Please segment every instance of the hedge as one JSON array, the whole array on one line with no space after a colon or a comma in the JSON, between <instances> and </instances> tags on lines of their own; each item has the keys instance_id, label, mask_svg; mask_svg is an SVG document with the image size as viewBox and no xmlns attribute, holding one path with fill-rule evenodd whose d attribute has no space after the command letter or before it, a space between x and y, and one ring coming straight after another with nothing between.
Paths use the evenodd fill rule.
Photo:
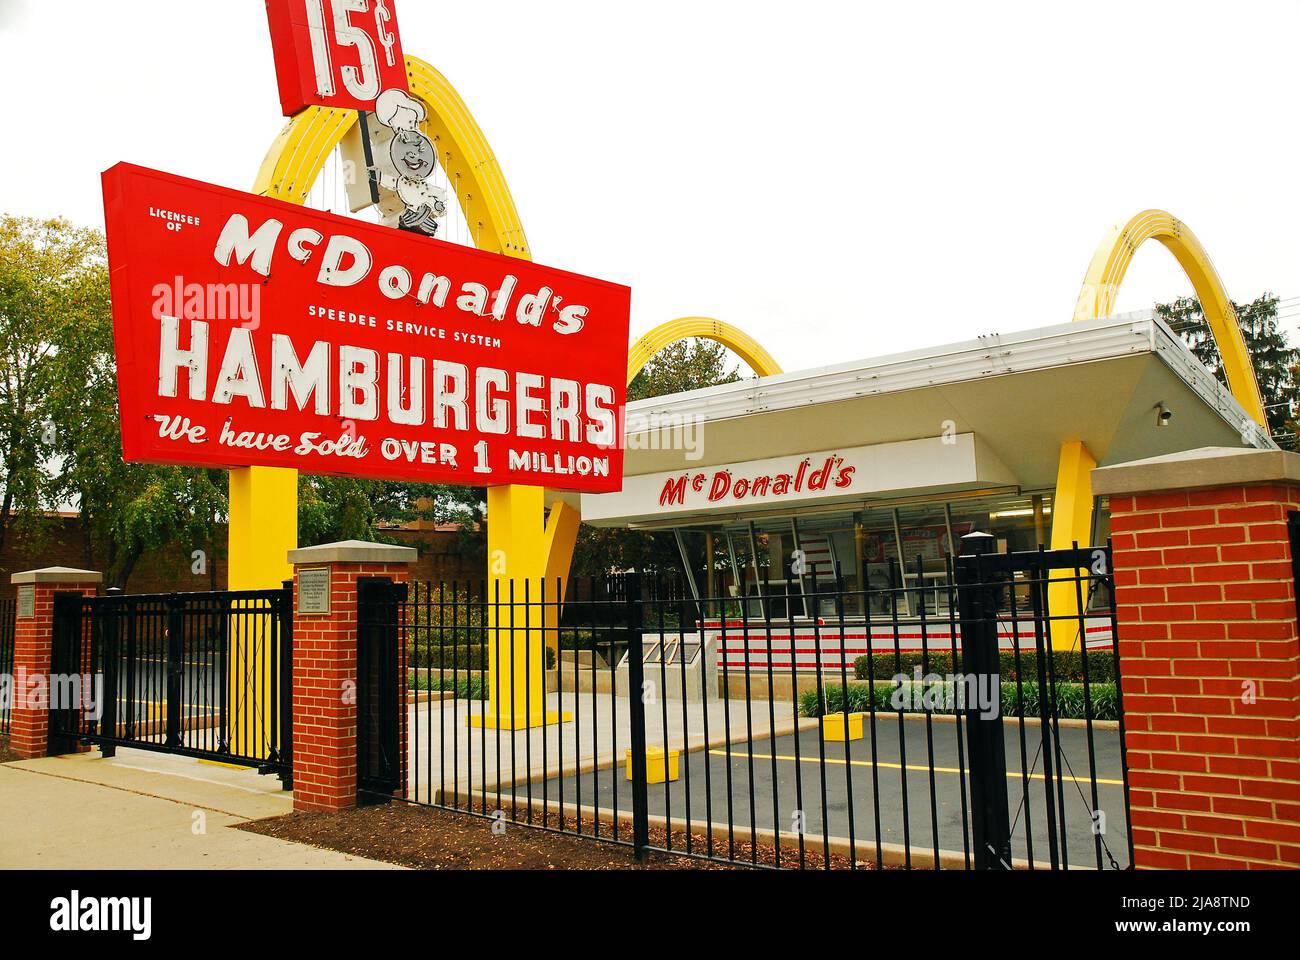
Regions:
<instances>
[{"instance_id":1,"label":"hedge","mask_svg":"<svg viewBox=\"0 0 1300 960\"><path fill-rule=\"evenodd\" d=\"M925 659L920 651L903 652L897 657L892 653L872 654L875 681L889 680L900 672L912 675L915 667L925 668ZM1037 682L1037 652L1021 650L1019 657L1020 669L1018 674L1015 651L999 651L1000 671L1003 679L1014 681L1021 677L1027 682ZM1067 682L1080 683L1084 680L1082 654L1078 651L1064 651L1051 654L1057 683ZM1088 680L1092 683L1104 682L1109 683L1115 680L1114 653L1108 650L1090 650L1087 654ZM928 672L943 674L954 673L951 652L931 651L928 656ZM869 679L867 654L854 659L854 678L860 680Z\"/></svg>"},{"instance_id":2,"label":"hedge","mask_svg":"<svg viewBox=\"0 0 1300 960\"><path fill-rule=\"evenodd\" d=\"M408 688L415 690L446 691L454 691L457 699L488 700L488 685L484 676L477 674L454 679L450 676L441 677L434 675L412 675L408 683Z\"/></svg>"},{"instance_id":3,"label":"hedge","mask_svg":"<svg viewBox=\"0 0 1300 960\"><path fill-rule=\"evenodd\" d=\"M455 589L455 584L449 590L445 584L435 589L432 584L422 590L418 586L408 606L407 628L420 646L445 646L481 643L484 639L487 607L484 597Z\"/></svg>"},{"instance_id":4,"label":"hedge","mask_svg":"<svg viewBox=\"0 0 1300 960\"><path fill-rule=\"evenodd\" d=\"M873 705L876 712L898 714L898 710L893 704L896 684L879 682L874 685L849 685L847 697L848 712L869 712ZM1041 717L1041 700L1037 683L1027 681L1019 685L1013 682L1001 684L1000 709L1004 717L1016 717L1022 708L1025 718ZM819 703L817 690L804 691L800 696L800 714L807 717L815 717L843 711L845 695L842 686L832 684L823 686L824 707ZM1083 683L1057 682L1056 687L1056 716L1066 719L1082 719L1086 717ZM1094 720L1118 720L1117 688L1114 683L1090 682L1088 691ZM939 704L928 713L949 714L955 712L948 704L953 698L949 696L939 698ZM917 698L929 685L908 684L916 689ZM920 709L903 711L919 713L926 712Z\"/></svg>"},{"instance_id":5,"label":"hedge","mask_svg":"<svg viewBox=\"0 0 1300 960\"><path fill-rule=\"evenodd\" d=\"M429 647L418 645L408 649L408 666L413 668L424 667L435 669L444 668L450 672L454 667L459 670L487 670L487 646L481 644L457 646L437 646Z\"/></svg>"},{"instance_id":6,"label":"hedge","mask_svg":"<svg viewBox=\"0 0 1300 960\"><path fill-rule=\"evenodd\" d=\"M442 669L446 671L459 670L467 670L480 671L489 669L493 655L488 645L432 647L417 646L408 649L408 667L416 668ZM555 653L548 647L544 647L545 669L552 669L555 665Z\"/></svg>"}]
</instances>

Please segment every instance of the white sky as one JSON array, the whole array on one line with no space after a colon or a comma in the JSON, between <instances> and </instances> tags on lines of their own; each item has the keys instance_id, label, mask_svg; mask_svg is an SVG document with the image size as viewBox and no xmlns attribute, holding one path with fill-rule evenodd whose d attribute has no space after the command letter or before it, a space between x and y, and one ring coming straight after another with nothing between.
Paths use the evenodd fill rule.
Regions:
<instances>
[{"instance_id":1,"label":"white sky","mask_svg":"<svg viewBox=\"0 0 1300 960\"><path fill-rule=\"evenodd\" d=\"M1245 301L1266 290L1300 299L1300 178L1296 177L1299 9L1296 2L853 3L812 0L790 3L658 0L655 4L485 0L457 4L395 0L405 49L437 65L471 106L503 166L538 261L631 285L634 335L677 315L698 314L729 320L759 339L788 370L1070 320L1084 270L1107 227L1146 207L1164 207L1189 225L1208 249L1235 300ZM9 79L0 163L0 210L103 225L98 173L121 159L245 190L282 123L262 0L0 0L0 58ZM1149 243L1137 256L1116 308L1122 312L1192 291L1164 249Z\"/></svg>"}]
</instances>

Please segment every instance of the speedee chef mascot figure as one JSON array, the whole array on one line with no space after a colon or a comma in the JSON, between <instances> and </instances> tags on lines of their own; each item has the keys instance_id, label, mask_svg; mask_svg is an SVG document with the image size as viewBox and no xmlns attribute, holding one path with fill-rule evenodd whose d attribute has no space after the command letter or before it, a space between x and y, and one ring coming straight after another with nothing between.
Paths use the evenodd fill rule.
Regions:
<instances>
[{"instance_id":1,"label":"speedee chef mascot figure","mask_svg":"<svg viewBox=\"0 0 1300 960\"><path fill-rule=\"evenodd\" d=\"M380 94L375 103L375 119L393 132L389 154L397 175L379 172L379 185L395 193L405 207L398 217L396 225L402 229L434 237L438 228L437 220L446 214L446 194L442 189L428 182L437 165L436 151L432 143L418 127L426 116L426 109L423 103L399 89L389 89Z\"/></svg>"}]
</instances>

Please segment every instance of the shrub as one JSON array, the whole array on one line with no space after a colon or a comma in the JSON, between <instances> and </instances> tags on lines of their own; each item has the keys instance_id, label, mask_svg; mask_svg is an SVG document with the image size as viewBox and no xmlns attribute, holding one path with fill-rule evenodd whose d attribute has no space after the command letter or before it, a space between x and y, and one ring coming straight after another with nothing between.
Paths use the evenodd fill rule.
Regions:
<instances>
[{"instance_id":1,"label":"shrub","mask_svg":"<svg viewBox=\"0 0 1300 960\"><path fill-rule=\"evenodd\" d=\"M854 672L856 679L867 680L873 671L876 682L890 680L894 675L900 672L911 674L915 666L925 667L926 658L919 652L904 652L896 659L894 653L878 653L870 656L871 664L869 673L868 655L861 655L854 660ZM952 673L952 654L943 652L930 652L928 659L929 671L936 673Z\"/></svg>"},{"instance_id":2,"label":"shrub","mask_svg":"<svg viewBox=\"0 0 1300 960\"><path fill-rule=\"evenodd\" d=\"M560 630L560 637L559 644L562 649L570 649L581 650L597 648L610 639L615 634L610 630L595 630L587 628L573 628L565 627Z\"/></svg>"},{"instance_id":3,"label":"shrub","mask_svg":"<svg viewBox=\"0 0 1300 960\"><path fill-rule=\"evenodd\" d=\"M871 708L873 698L876 711L894 711L889 702L894 688L892 684L885 685L877 684L873 690L869 685L852 685L848 687L847 700L847 709L851 712L868 712ZM844 689L839 685L827 684L823 686L823 701L819 703L817 690L804 691L800 696L800 711L802 715L810 717L819 717L827 714L841 712L845 709L844 702L845 698Z\"/></svg>"},{"instance_id":4,"label":"shrub","mask_svg":"<svg viewBox=\"0 0 1300 960\"><path fill-rule=\"evenodd\" d=\"M889 652L872 654L871 669L877 682L889 680L899 672L912 674L915 667L925 668L925 659L920 651L908 651L897 656ZM1020 677L1029 682L1036 682L1038 678L1037 652L1021 650L1018 669L1015 651L999 651L1000 671L1003 679L1013 681ZM1081 683L1084 679L1083 656L1080 651L1062 651L1051 656L1057 682ZM1087 654L1088 679L1092 683L1109 683L1115 680L1114 652L1107 650L1090 650ZM929 672L942 674L953 673L951 652L933 651L928 656ZM865 681L869 676L868 655L861 655L854 660L854 677Z\"/></svg>"},{"instance_id":5,"label":"shrub","mask_svg":"<svg viewBox=\"0 0 1300 960\"><path fill-rule=\"evenodd\" d=\"M490 668L493 655L491 646L486 644L477 644L469 646L417 647L408 649L408 666L448 671L482 671ZM553 669L556 663L555 652L549 647L544 647L545 669Z\"/></svg>"},{"instance_id":6,"label":"shrub","mask_svg":"<svg viewBox=\"0 0 1300 960\"><path fill-rule=\"evenodd\" d=\"M1120 716L1118 687L1116 683L1110 682L1090 684L1089 691L1094 719L1118 720Z\"/></svg>"},{"instance_id":7,"label":"shrub","mask_svg":"<svg viewBox=\"0 0 1300 960\"><path fill-rule=\"evenodd\" d=\"M450 676L441 677L435 674L427 675L412 675L408 683L409 689L449 692L453 690L457 699L488 700L488 686L485 678L481 675L473 675L454 678Z\"/></svg>"},{"instance_id":8,"label":"shrub","mask_svg":"<svg viewBox=\"0 0 1300 960\"><path fill-rule=\"evenodd\" d=\"M1037 683L1026 681L1021 683L1002 682L1000 693L1000 709L1004 718L1014 718L1021 710L1027 719L1041 717L1041 699ZM876 712L899 713L892 700L897 684L886 681L874 685L862 684L848 686L847 706L848 712L869 712L873 704ZM842 687L836 684L824 684L820 701L816 690L803 691L799 696L800 714L806 717L817 717L844 711L846 695ZM1057 682L1056 687L1056 715L1062 719L1084 719L1087 715L1083 683ZM1118 720L1118 698L1116 685L1112 683L1090 683L1088 692L1094 720ZM929 712L938 714L955 712L947 706L939 706ZM941 704L955 703L955 697L950 694L939 698Z\"/></svg>"},{"instance_id":9,"label":"shrub","mask_svg":"<svg viewBox=\"0 0 1300 960\"><path fill-rule=\"evenodd\" d=\"M415 646L423 648L453 645L479 645L486 641L485 627L486 607L481 597L475 597L464 591L449 590L444 587L440 589L427 589L413 595L407 606L407 630Z\"/></svg>"},{"instance_id":10,"label":"shrub","mask_svg":"<svg viewBox=\"0 0 1300 960\"><path fill-rule=\"evenodd\" d=\"M1052 657L1056 682L1082 683L1084 675L1083 653L1077 650L1055 652ZM1114 653L1109 650L1089 650L1087 654L1087 675L1090 682L1112 682L1115 678ZM1026 679L1037 679L1037 652L1021 651L1021 671ZM1007 651L1000 655L1005 675L1015 678L1015 660L1013 652Z\"/></svg>"},{"instance_id":11,"label":"shrub","mask_svg":"<svg viewBox=\"0 0 1300 960\"><path fill-rule=\"evenodd\" d=\"M1058 681L1055 685L1055 715L1062 719L1084 719L1088 717L1087 704L1091 702L1091 718L1095 720L1117 720L1119 716L1117 686L1112 682L1090 682L1085 700L1084 684ZM1015 717L1021 709L1026 718L1037 718L1042 716L1043 700L1037 683L1026 681L1019 683L1002 683L1002 709L1005 717Z\"/></svg>"},{"instance_id":12,"label":"shrub","mask_svg":"<svg viewBox=\"0 0 1300 960\"><path fill-rule=\"evenodd\" d=\"M442 669L447 671L458 670L485 670L488 666L488 646L481 644L470 645L425 647L421 645L408 649L408 666L413 667L423 667L435 670Z\"/></svg>"}]
</instances>

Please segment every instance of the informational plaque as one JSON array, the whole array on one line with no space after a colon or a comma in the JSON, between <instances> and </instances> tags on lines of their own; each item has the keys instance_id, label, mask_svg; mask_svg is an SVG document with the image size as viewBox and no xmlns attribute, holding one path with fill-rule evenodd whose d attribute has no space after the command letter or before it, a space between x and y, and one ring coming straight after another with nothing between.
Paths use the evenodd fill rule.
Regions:
<instances>
[{"instance_id":1,"label":"informational plaque","mask_svg":"<svg viewBox=\"0 0 1300 960\"><path fill-rule=\"evenodd\" d=\"M32 585L18 586L17 597L17 618L33 618L35 614L35 587Z\"/></svg>"},{"instance_id":2,"label":"informational plaque","mask_svg":"<svg viewBox=\"0 0 1300 960\"><path fill-rule=\"evenodd\" d=\"M298 613L303 614L328 614L330 610L330 568L301 569L298 575Z\"/></svg>"}]
</instances>

